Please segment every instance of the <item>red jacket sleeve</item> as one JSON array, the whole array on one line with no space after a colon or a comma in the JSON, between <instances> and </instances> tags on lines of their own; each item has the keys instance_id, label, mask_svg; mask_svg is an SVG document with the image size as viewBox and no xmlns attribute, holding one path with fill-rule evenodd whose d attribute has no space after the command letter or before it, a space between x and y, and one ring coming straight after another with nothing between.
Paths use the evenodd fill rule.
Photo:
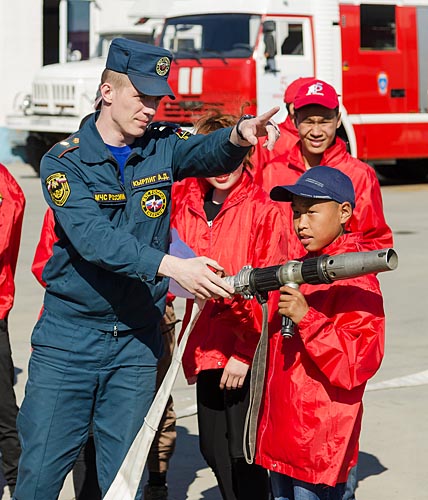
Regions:
<instances>
[{"instance_id":1,"label":"red jacket sleeve","mask_svg":"<svg viewBox=\"0 0 428 500\"><path fill-rule=\"evenodd\" d=\"M39 242L36 249L31 269L37 280L45 287L46 285L42 278L42 274L45 266L53 253L53 245L58 239L54 231L55 223L53 212L49 207L45 214L42 226Z\"/></svg>"},{"instance_id":2,"label":"red jacket sleeve","mask_svg":"<svg viewBox=\"0 0 428 500\"><path fill-rule=\"evenodd\" d=\"M363 288L357 285L357 280L353 280L349 284L333 286L325 293L329 295L329 300L337 314L328 316L312 307L299 324L298 329L306 351L309 356L321 371L328 379L332 385L350 390L364 383L375 374L380 366L384 351L384 332L385 322L382 297L379 288L375 286Z\"/></svg>"},{"instance_id":3,"label":"red jacket sleeve","mask_svg":"<svg viewBox=\"0 0 428 500\"><path fill-rule=\"evenodd\" d=\"M25 205L25 197L22 190L7 168L0 164L0 318L6 317L13 306L15 289L14 280L20 244Z\"/></svg>"},{"instance_id":4,"label":"red jacket sleeve","mask_svg":"<svg viewBox=\"0 0 428 500\"><path fill-rule=\"evenodd\" d=\"M359 175L357 180L353 179L356 196L356 204L353 216L350 221L349 228L351 232L359 232L363 233L363 243L365 250L372 250L384 248L389 248L393 246L393 237L392 232L386 222L383 209L383 205L380 185L373 168L369 167L364 172ZM359 162L359 160L353 159L350 161Z\"/></svg>"},{"instance_id":5,"label":"red jacket sleeve","mask_svg":"<svg viewBox=\"0 0 428 500\"><path fill-rule=\"evenodd\" d=\"M3 198L2 191L7 191L7 199L1 199L0 202L5 204L6 216L10 218L10 223L7 227L2 225L2 231L0 231L0 255L3 255L7 247L8 250L8 262L12 270L13 274L15 273L18 256L21 237L22 227L25 205L25 197L22 190L16 181L6 168L0 164L0 180L1 184L0 189L0 197Z\"/></svg>"},{"instance_id":6,"label":"red jacket sleeve","mask_svg":"<svg viewBox=\"0 0 428 500\"><path fill-rule=\"evenodd\" d=\"M253 267L258 267L262 268L285 263L288 259L288 249L287 234L285 228L284 214L276 204L266 205L267 212L256 222L255 234L257 235L257 242L254 248L254 258L252 263ZM262 308L255 298L251 300L236 297L233 300L233 313L236 318L240 318L240 323L242 327L236 330L236 341L235 341L233 357L242 361L248 360L252 360L256 348L260 337L262 325ZM276 310L272 304L271 304L269 306L269 321Z\"/></svg>"}]
</instances>

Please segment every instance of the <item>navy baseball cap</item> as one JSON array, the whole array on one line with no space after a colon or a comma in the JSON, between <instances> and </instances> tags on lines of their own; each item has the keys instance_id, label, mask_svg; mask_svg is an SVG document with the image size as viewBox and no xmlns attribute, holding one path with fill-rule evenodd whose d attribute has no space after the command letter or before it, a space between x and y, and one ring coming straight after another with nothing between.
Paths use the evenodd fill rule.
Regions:
<instances>
[{"instance_id":1,"label":"navy baseball cap","mask_svg":"<svg viewBox=\"0 0 428 500\"><path fill-rule=\"evenodd\" d=\"M324 200L331 200L340 203L349 202L354 209L355 205L355 191L351 179L338 169L326 166L315 166L306 171L297 181L294 185L277 186L272 189L270 193L271 199L277 201L292 201L292 194L303 197Z\"/></svg>"},{"instance_id":2,"label":"navy baseball cap","mask_svg":"<svg viewBox=\"0 0 428 500\"><path fill-rule=\"evenodd\" d=\"M175 100L175 96L170 87L167 80L173 55L167 50L153 45L124 38L114 38L110 46L106 63L106 68L117 72L126 74L136 89L141 93L152 96L168 96Z\"/></svg>"}]
</instances>

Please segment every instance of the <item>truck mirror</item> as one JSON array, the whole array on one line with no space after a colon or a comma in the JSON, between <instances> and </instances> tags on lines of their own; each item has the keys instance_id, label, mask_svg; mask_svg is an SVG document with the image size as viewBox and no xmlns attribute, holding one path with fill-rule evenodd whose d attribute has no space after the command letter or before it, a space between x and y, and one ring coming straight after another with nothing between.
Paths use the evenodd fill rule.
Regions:
<instances>
[{"instance_id":1,"label":"truck mirror","mask_svg":"<svg viewBox=\"0 0 428 500\"><path fill-rule=\"evenodd\" d=\"M263 33L271 33L275 31L276 29L276 25L275 21L271 20L268 20L263 22Z\"/></svg>"},{"instance_id":2,"label":"truck mirror","mask_svg":"<svg viewBox=\"0 0 428 500\"><path fill-rule=\"evenodd\" d=\"M276 72L275 59L275 55L277 54L276 43L276 23L272 20L268 20L263 23L263 40L265 47L264 54L266 59L265 72Z\"/></svg>"}]
</instances>

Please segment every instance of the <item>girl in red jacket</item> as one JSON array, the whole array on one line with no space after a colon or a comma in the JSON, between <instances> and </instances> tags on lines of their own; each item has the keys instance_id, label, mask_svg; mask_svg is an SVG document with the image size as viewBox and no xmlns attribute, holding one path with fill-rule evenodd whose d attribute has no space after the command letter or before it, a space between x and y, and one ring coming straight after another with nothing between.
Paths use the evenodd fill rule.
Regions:
<instances>
[{"instance_id":1,"label":"girl in red jacket","mask_svg":"<svg viewBox=\"0 0 428 500\"><path fill-rule=\"evenodd\" d=\"M21 451L16 425L16 419L18 411L14 389L14 368L9 337L8 320L9 314L13 306L15 294L15 274L21 238L21 234L25 205L25 197L21 188L6 167L0 164L0 460L3 472L12 496L16 485L18 462Z\"/></svg>"},{"instance_id":2,"label":"girl in red jacket","mask_svg":"<svg viewBox=\"0 0 428 500\"><path fill-rule=\"evenodd\" d=\"M210 300L206 304L189 338L183 358L183 366L186 377L190 384L196 381L200 448L203 456L215 473L223 499L230 500L254 498L265 500L269 497L267 472L255 464L247 465L243 452L243 431L249 392L249 370L261 329L261 308L255 299L247 301L236 296L233 300ZM250 163L248 159L233 173L207 179L187 179L180 189L184 196L176 207L172 219L172 226L176 228L182 240L188 244L197 255L206 255L220 262L230 274L235 274L246 264L261 267L282 263L287 259L286 235L279 207L253 181L250 169ZM196 126L198 133L208 133L214 130L235 125L235 117L213 113L201 119Z\"/></svg>"},{"instance_id":3,"label":"girl in red jacket","mask_svg":"<svg viewBox=\"0 0 428 500\"><path fill-rule=\"evenodd\" d=\"M272 488L275 500L341 500L349 471L356 464L362 415L362 397L367 380L374 375L380 366L384 350L384 315L382 298L377 278L372 274L324 285L302 285L300 291L286 286L280 288L279 313L291 318L296 325L296 334L290 339L284 339L279 332L279 324L274 334L270 337L264 398L260 410L257 443L256 462L271 471ZM344 228L351 216L355 201L354 190L350 178L337 169L317 165L301 176L294 185L275 187L270 196L277 201L290 201L294 217L294 229L309 258L325 254L332 255L362 250L360 233L345 233Z\"/></svg>"}]
</instances>

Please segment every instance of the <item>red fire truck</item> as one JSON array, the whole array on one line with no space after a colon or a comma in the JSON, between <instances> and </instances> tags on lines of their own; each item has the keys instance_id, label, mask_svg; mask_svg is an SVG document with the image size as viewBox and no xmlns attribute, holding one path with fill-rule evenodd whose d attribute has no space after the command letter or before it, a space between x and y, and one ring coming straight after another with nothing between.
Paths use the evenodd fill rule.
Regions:
<instances>
[{"instance_id":1,"label":"red fire truck","mask_svg":"<svg viewBox=\"0 0 428 500\"><path fill-rule=\"evenodd\" d=\"M315 76L332 84L341 95L342 129L340 133L347 141L352 154L366 161L399 166L401 172L428 171L428 145L428 1L414 0L372 0L369 4L353 0L218 0L211 2L196 0L177 0L171 4L159 44L175 52L169 81L177 97L175 101L164 99L156 118L191 125L206 109L217 108L237 114L263 112L282 102L285 87L298 76ZM276 118L280 121L285 117L285 106Z\"/></svg>"}]
</instances>

